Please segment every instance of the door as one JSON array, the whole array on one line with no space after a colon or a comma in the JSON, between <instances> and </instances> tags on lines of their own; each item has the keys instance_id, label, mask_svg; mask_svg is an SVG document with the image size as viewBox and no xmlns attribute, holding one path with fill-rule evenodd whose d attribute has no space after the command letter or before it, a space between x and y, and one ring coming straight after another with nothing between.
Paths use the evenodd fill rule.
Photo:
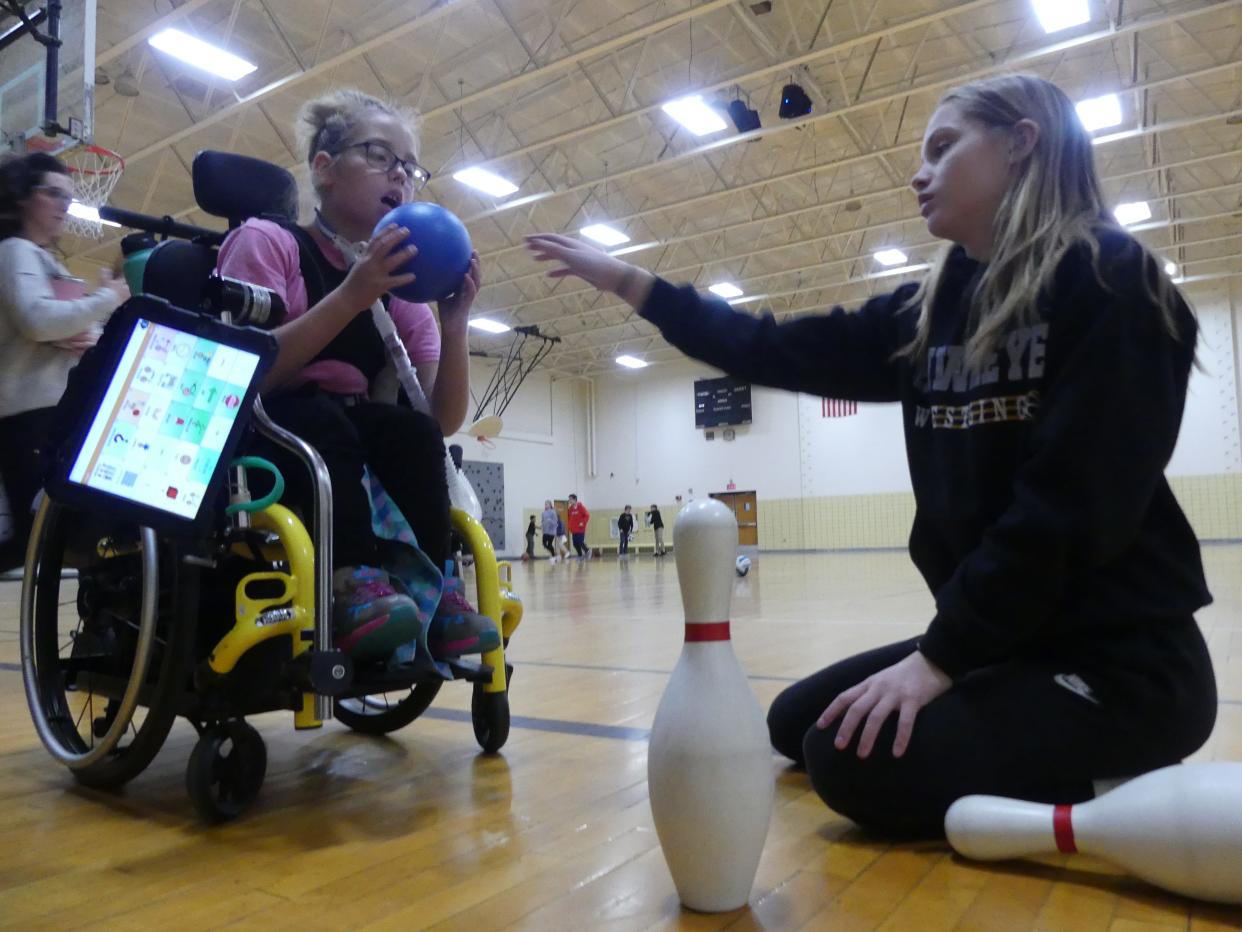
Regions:
<instances>
[{"instance_id":1,"label":"door","mask_svg":"<svg viewBox=\"0 0 1242 932\"><path fill-rule=\"evenodd\" d=\"M739 545L758 546L757 492L753 491L735 492L734 512L738 522L739 530Z\"/></svg>"},{"instance_id":2,"label":"door","mask_svg":"<svg viewBox=\"0 0 1242 932\"><path fill-rule=\"evenodd\" d=\"M752 491L734 492L730 491L709 493L710 497L727 505L733 513L738 525L738 544L744 546L758 546L757 493Z\"/></svg>"}]
</instances>

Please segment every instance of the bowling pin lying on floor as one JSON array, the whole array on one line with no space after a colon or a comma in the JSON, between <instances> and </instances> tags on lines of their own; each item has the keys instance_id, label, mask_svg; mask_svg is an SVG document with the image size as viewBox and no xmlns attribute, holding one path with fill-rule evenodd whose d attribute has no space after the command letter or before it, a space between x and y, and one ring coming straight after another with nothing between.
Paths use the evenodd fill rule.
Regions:
<instances>
[{"instance_id":1,"label":"bowling pin lying on floor","mask_svg":"<svg viewBox=\"0 0 1242 932\"><path fill-rule=\"evenodd\" d=\"M769 827L774 791L773 762L764 715L732 650L728 621L738 531L733 513L720 502L708 499L690 503L678 515L675 526L677 569L685 612L685 644L657 710L651 733L648 764L649 795L657 832L681 901L686 907L703 912L722 912L746 905Z\"/></svg>"},{"instance_id":2,"label":"bowling pin lying on floor","mask_svg":"<svg viewBox=\"0 0 1242 932\"><path fill-rule=\"evenodd\" d=\"M1071 806L1054 806L992 796L969 796L955 801L946 814L945 830L952 847L967 858L997 860L1054 852L1091 854L1114 863L1152 884L1194 898L1242 905L1242 763L1213 762L1172 766L1142 775L1091 801Z\"/></svg>"}]
</instances>

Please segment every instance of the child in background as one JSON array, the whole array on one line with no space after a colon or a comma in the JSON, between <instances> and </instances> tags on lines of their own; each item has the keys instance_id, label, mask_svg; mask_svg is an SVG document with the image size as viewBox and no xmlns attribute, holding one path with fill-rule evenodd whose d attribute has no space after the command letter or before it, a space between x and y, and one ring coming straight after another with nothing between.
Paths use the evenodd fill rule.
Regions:
<instances>
[{"instance_id":1,"label":"child in background","mask_svg":"<svg viewBox=\"0 0 1242 932\"><path fill-rule=\"evenodd\" d=\"M634 527L634 520L630 505L626 505L623 512L618 518L618 529L620 537L618 554L619 552L619 556L628 555L628 547L629 539Z\"/></svg>"},{"instance_id":2,"label":"child in background","mask_svg":"<svg viewBox=\"0 0 1242 932\"><path fill-rule=\"evenodd\" d=\"M536 532L536 518L532 515L525 533L526 543L526 548L523 554L523 562L534 559L534 544Z\"/></svg>"}]
</instances>

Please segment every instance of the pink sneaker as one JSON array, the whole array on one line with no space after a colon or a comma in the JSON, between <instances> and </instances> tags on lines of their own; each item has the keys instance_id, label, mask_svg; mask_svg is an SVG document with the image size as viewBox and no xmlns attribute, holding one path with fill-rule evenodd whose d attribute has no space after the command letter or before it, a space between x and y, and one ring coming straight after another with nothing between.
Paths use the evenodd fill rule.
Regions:
<instances>
[{"instance_id":1,"label":"pink sneaker","mask_svg":"<svg viewBox=\"0 0 1242 932\"><path fill-rule=\"evenodd\" d=\"M361 566L340 568L334 572L333 581L334 596L333 611L334 644L357 660L381 660L387 658L397 646L418 638L421 628L416 605L411 599L394 588L387 572L377 568Z\"/></svg>"},{"instance_id":2,"label":"pink sneaker","mask_svg":"<svg viewBox=\"0 0 1242 932\"><path fill-rule=\"evenodd\" d=\"M428 631L428 645L433 656L438 659L476 653L485 653L498 647L501 641L496 625L490 618L477 612L465 597L461 578L445 577L445 588Z\"/></svg>"}]
</instances>

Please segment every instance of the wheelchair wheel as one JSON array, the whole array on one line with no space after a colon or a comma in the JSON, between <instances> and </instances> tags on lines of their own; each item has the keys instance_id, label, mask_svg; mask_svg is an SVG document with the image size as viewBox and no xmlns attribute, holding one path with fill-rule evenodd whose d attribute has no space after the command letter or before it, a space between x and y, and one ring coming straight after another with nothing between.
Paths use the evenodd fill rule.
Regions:
<instances>
[{"instance_id":1,"label":"wheelchair wheel","mask_svg":"<svg viewBox=\"0 0 1242 932\"><path fill-rule=\"evenodd\" d=\"M191 753L186 774L187 791L200 817L208 822L217 823L235 818L251 805L261 789L266 774L267 756L265 745L259 733L246 722L240 720L211 726L204 731Z\"/></svg>"},{"instance_id":2,"label":"wheelchair wheel","mask_svg":"<svg viewBox=\"0 0 1242 932\"><path fill-rule=\"evenodd\" d=\"M482 683L475 683L473 689L471 708L471 718L476 739L485 753L497 753L507 741L510 728L510 716L508 692L486 692Z\"/></svg>"},{"instance_id":3,"label":"wheelchair wheel","mask_svg":"<svg viewBox=\"0 0 1242 932\"><path fill-rule=\"evenodd\" d=\"M353 731L372 735L383 735L404 727L416 719L430 706L440 689L441 683L437 681L417 684L405 695L384 693L351 698L336 699L334 716Z\"/></svg>"},{"instance_id":4,"label":"wheelchair wheel","mask_svg":"<svg viewBox=\"0 0 1242 932\"><path fill-rule=\"evenodd\" d=\"M196 618L198 571L181 563L176 545L158 539L150 529L114 523L105 526L89 515L45 500L36 518L21 600L20 631L23 677L29 707L39 737L55 759L68 766L78 781L96 788L119 787L145 769L164 742L188 681ZM77 568L77 579L63 578L65 568Z\"/></svg>"}]
</instances>

